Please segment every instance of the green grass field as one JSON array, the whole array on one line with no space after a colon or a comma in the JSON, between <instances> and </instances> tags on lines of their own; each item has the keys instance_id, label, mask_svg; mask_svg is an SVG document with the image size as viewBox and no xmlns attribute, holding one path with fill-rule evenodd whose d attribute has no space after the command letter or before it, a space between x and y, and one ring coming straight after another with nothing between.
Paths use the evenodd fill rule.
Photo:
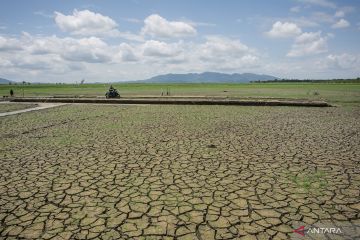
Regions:
<instances>
[{"instance_id":1,"label":"green grass field","mask_svg":"<svg viewBox=\"0 0 360 240\"><path fill-rule=\"evenodd\" d=\"M316 100L325 100L334 103L345 103L356 104L360 103L360 84L356 83L259 83L237 84L155 84L133 83L128 83L124 84L114 84L114 87L118 89L122 97L139 96L160 96L162 91L166 92L167 87L170 90L171 96L210 96L233 97L261 97L284 98L302 98ZM89 96L87 97L104 96L110 84L92 84L76 85L68 84L64 85L46 84L35 84L33 85L0 85L0 96L9 95L10 88L14 90L16 96L46 96Z\"/></svg>"}]
</instances>

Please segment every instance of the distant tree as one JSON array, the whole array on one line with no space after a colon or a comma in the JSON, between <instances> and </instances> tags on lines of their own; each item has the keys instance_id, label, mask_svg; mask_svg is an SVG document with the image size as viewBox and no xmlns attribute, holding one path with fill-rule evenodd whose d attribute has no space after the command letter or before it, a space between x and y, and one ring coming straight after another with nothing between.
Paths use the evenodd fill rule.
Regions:
<instances>
[{"instance_id":1,"label":"distant tree","mask_svg":"<svg viewBox=\"0 0 360 240\"><path fill-rule=\"evenodd\" d=\"M86 79L82 79L80 83L80 85L84 84L85 80Z\"/></svg>"}]
</instances>

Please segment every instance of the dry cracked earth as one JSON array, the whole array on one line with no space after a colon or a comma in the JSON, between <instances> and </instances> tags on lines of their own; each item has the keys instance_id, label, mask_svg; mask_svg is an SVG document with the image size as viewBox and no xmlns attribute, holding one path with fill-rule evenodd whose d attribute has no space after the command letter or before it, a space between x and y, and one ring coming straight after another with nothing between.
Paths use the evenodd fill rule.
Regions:
<instances>
[{"instance_id":1,"label":"dry cracked earth","mask_svg":"<svg viewBox=\"0 0 360 240\"><path fill-rule=\"evenodd\" d=\"M360 150L360 107L317 108L210 106L131 106L67 105L59 107L0 118L0 239L7 239L243 239L281 239L296 238L293 228L326 222L338 226L345 223L348 227L341 235L323 235L324 238L355 239L360 237L360 198L360 177L359 172Z\"/></svg>"}]
</instances>

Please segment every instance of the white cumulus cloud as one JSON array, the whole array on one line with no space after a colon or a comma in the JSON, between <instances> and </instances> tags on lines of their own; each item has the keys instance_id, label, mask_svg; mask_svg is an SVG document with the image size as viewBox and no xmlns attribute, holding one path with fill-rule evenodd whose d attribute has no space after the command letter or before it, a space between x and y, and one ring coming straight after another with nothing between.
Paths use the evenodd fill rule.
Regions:
<instances>
[{"instance_id":1,"label":"white cumulus cloud","mask_svg":"<svg viewBox=\"0 0 360 240\"><path fill-rule=\"evenodd\" d=\"M149 16L144 20L144 26L141 31L143 35L149 35L153 37L165 38L180 37L185 37L195 35L197 32L195 28L189 24L185 22L177 21L169 21L166 19L156 14L153 14Z\"/></svg>"},{"instance_id":2,"label":"white cumulus cloud","mask_svg":"<svg viewBox=\"0 0 360 240\"><path fill-rule=\"evenodd\" d=\"M13 63L7 59L5 59L0 56L0 67L7 67L5 68L10 67L14 66L13 65Z\"/></svg>"},{"instance_id":3,"label":"white cumulus cloud","mask_svg":"<svg viewBox=\"0 0 360 240\"><path fill-rule=\"evenodd\" d=\"M345 12L341 10L337 10L339 11L335 11L337 12L333 15L336 17L344 17L345 16Z\"/></svg>"},{"instance_id":4,"label":"white cumulus cloud","mask_svg":"<svg viewBox=\"0 0 360 240\"><path fill-rule=\"evenodd\" d=\"M295 23L289 22L284 22L278 21L274 23L271 30L267 32L267 35L274 38L280 38L293 37L298 35L301 34L302 31L300 27L298 27Z\"/></svg>"},{"instance_id":5,"label":"white cumulus cloud","mask_svg":"<svg viewBox=\"0 0 360 240\"><path fill-rule=\"evenodd\" d=\"M118 52L114 57L114 62L134 62L139 61L141 56L140 55L138 51L136 51L136 48L127 43L121 43L119 47L119 51Z\"/></svg>"},{"instance_id":6,"label":"white cumulus cloud","mask_svg":"<svg viewBox=\"0 0 360 240\"><path fill-rule=\"evenodd\" d=\"M201 53L201 57L206 58L211 58L231 56L242 56L252 52L253 51L249 47L238 40L219 36L210 36L206 37L206 42L200 45L199 49Z\"/></svg>"},{"instance_id":7,"label":"white cumulus cloud","mask_svg":"<svg viewBox=\"0 0 360 240\"><path fill-rule=\"evenodd\" d=\"M59 56L65 60L78 62L99 63L111 62L112 49L102 40L96 37L80 38L74 38L68 37L64 38L60 38L56 36L42 37L36 37L27 34L23 41L24 41L26 46L25 49L27 52L33 55L39 55L54 54Z\"/></svg>"},{"instance_id":8,"label":"white cumulus cloud","mask_svg":"<svg viewBox=\"0 0 360 240\"><path fill-rule=\"evenodd\" d=\"M28 63L23 66L31 65L31 58L37 59L37 62L49 60L49 65L55 65L55 60L60 59L64 61L92 63L107 63L112 61L112 54L115 47L107 45L107 43L97 37L79 38L74 38L70 37L60 38L54 35L52 36L35 36L25 32L19 39L5 38L0 38L0 48L1 46L1 41L7 42L11 41L18 44L10 48L7 46L6 52L4 49L3 53L7 55L8 59L13 59L18 58L17 62L24 62L21 58L28 59ZM14 54L10 54L14 51L11 49L16 47L17 51ZM51 64L51 59L55 59Z\"/></svg>"},{"instance_id":9,"label":"white cumulus cloud","mask_svg":"<svg viewBox=\"0 0 360 240\"><path fill-rule=\"evenodd\" d=\"M292 57L297 57L302 56L313 55L325 52L327 51L327 37L323 37L320 32L305 32L298 36L295 40L294 44L293 44L291 49L288 53L287 56Z\"/></svg>"},{"instance_id":10,"label":"white cumulus cloud","mask_svg":"<svg viewBox=\"0 0 360 240\"><path fill-rule=\"evenodd\" d=\"M179 44L174 43L170 44L163 42L154 40L150 40L148 41L147 41L142 45L143 51L144 56L164 57L169 57L178 55L181 51L178 45Z\"/></svg>"},{"instance_id":11,"label":"white cumulus cloud","mask_svg":"<svg viewBox=\"0 0 360 240\"><path fill-rule=\"evenodd\" d=\"M205 42L191 47L190 52L192 52L192 61L200 63L197 65L204 65L211 69L227 70L228 69L250 68L258 65L260 60L257 51L254 49L249 47L238 39L229 38L221 36L207 36Z\"/></svg>"},{"instance_id":12,"label":"white cumulus cloud","mask_svg":"<svg viewBox=\"0 0 360 240\"><path fill-rule=\"evenodd\" d=\"M344 53L342 54L337 55L335 54L331 54L326 57L326 66L330 68L348 69L357 68L359 71L360 67L360 55L355 55Z\"/></svg>"},{"instance_id":13,"label":"white cumulus cloud","mask_svg":"<svg viewBox=\"0 0 360 240\"><path fill-rule=\"evenodd\" d=\"M354 11L355 11L355 8L351 6L345 6L340 8L335 12L334 16L340 18L345 17L345 15Z\"/></svg>"},{"instance_id":14,"label":"white cumulus cloud","mask_svg":"<svg viewBox=\"0 0 360 240\"><path fill-rule=\"evenodd\" d=\"M344 19L340 19L340 20L336 22L336 23L332 25L332 28L338 29L339 28L345 28L350 26L350 23L348 21Z\"/></svg>"},{"instance_id":15,"label":"white cumulus cloud","mask_svg":"<svg viewBox=\"0 0 360 240\"><path fill-rule=\"evenodd\" d=\"M335 8L337 7L335 3L331 1L327 0L298 0L298 1L303 3L315 5L328 8Z\"/></svg>"},{"instance_id":16,"label":"white cumulus cloud","mask_svg":"<svg viewBox=\"0 0 360 240\"><path fill-rule=\"evenodd\" d=\"M55 12L55 21L57 25L62 31L66 32L70 32L71 34L78 35L90 36L97 35L110 35L115 34L119 31L116 28L117 24L114 20L107 16L97 13L92 12L88 10L83 10L79 11L75 9L71 15L65 15L59 12Z\"/></svg>"},{"instance_id":17,"label":"white cumulus cloud","mask_svg":"<svg viewBox=\"0 0 360 240\"><path fill-rule=\"evenodd\" d=\"M296 13L300 12L301 8L300 6L293 6L295 7L291 7L290 10L292 12Z\"/></svg>"},{"instance_id":18,"label":"white cumulus cloud","mask_svg":"<svg viewBox=\"0 0 360 240\"><path fill-rule=\"evenodd\" d=\"M104 63L112 61L112 56L110 47L104 42L100 39L95 37L86 38L73 40L74 39L65 40L64 44L67 49L60 55L65 59L71 61L76 61L94 63Z\"/></svg>"},{"instance_id":19,"label":"white cumulus cloud","mask_svg":"<svg viewBox=\"0 0 360 240\"><path fill-rule=\"evenodd\" d=\"M20 50L22 49L22 45L20 41L18 39L12 38L8 38L0 36L0 51L9 51Z\"/></svg>"}]
</instances>

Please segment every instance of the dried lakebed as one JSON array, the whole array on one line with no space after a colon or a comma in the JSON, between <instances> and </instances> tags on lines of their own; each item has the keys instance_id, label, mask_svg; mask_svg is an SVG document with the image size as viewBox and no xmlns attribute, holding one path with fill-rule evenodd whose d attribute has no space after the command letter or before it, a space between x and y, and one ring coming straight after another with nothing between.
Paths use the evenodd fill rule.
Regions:
<instances>
[{"instance_id":1,"label":"dried lakebed","mask_svg":"<svg viewBox=\"0 0 360 240\"><path fill-rule=\"evenodd\" d=\"M360 177L359 173L360 145L360 108L349 108L239 107L235 106L168 106L164 105L134 106L67 105L54 108L0 118L0 238L5 239L179 239L240 239L244 237L258 239L286 239L293 236L293 230L300 223L306 226L328 220L334 224L360 225ZM359 233L345 232L343 237L359 237Z\"/></svg>"}]
</instances>

